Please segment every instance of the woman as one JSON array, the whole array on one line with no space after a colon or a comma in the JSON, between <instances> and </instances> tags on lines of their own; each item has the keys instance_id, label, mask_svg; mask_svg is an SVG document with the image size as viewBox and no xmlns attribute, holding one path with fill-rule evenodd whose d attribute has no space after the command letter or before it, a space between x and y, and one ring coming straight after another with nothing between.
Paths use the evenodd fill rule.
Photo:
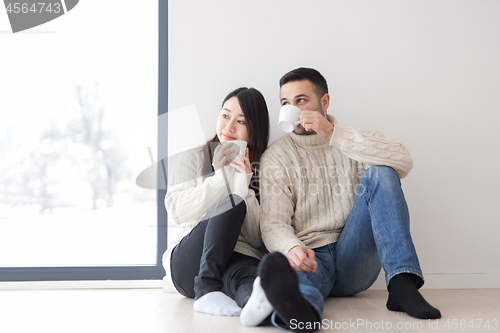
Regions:
<instances>
[{"instance_id":1,"label":"woman","mask_svg":"<svg viewBox=\"0 0 500 333\"><path fill-rule=\"evenodd\" d=\"M169 161L169 187L164 201L171 221L178 225L175 231L177 235L173 240L175 244L164 255L164 266L171 275L172 281L179 293L194 300L194 311L222 315L238 315L250 296L263 246L259 224L258 177L260 157L268 145L269 131L269 119L267 106L264 98L260 92L252 88L239 88L227 95L223 102L216 129L216 135L204 147L190 151L174 161ZM229 155L238 149L234 143L221 144L235 140L242 140L248 142L246 152L240 152L237 159L232 160Z\"/></svg>"}]
</instances>

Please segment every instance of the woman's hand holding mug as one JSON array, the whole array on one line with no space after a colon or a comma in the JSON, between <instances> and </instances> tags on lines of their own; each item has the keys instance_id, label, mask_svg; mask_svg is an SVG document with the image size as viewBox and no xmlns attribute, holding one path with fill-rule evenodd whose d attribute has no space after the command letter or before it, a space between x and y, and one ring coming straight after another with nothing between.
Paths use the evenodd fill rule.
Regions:
<instances>
[{"instance_id":1,"label":"woman's hand holding mug","mask_svg":"<svg viewBox=\"0 0 500 333\"><path fill-rule=\"evenodd\" d=\"M215 167L220 168L221 168L225 167L228 163L228 157L225 155L229 155L235 152L235 150L230 148L233 144L234 143L230 142L225 145L221 145L217 146L214 152L213 160L212 163Z\"/></svg>"},{"instance_id":2,"label":"woman's hand holding mug","mask_svg":"<svg viewBox=\"0 0 500 333\"><path fill-rule=\"evenodd\" d=\"M251 174L252 172L249 159L248 157L249 155L249 150L247 146L246 150L246 154L244 155L243 156L240 152L238 155L239 158L235 158L230 165L234 167L235 168L237 172L244 174Z\"/></svg>"}]
</instances>

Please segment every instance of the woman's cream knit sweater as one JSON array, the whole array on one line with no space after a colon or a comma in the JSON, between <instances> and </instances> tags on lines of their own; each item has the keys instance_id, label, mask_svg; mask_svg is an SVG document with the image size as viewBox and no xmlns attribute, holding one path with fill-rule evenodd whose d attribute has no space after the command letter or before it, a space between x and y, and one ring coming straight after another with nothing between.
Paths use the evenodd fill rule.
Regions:
<instances>
[{"instance_id":1,"label":"woman's cream knit sweater","mask_svg":"<svg viewBox=\"0 0 500 333\"><path fill-rule=\"evenodd\" d=\"M263 246L259 225L259 214L260 208L254 192L249 186L252 174L247 175L236 172L231 165L219 170L207 177L202 176L204 172L210 165L205 157L208 152L205 147L200 147L169 159L168 170L168 189L165 198L165 205L168 213L169 229L169 247L163 256L163 266L170 277L170 255L173 247L197 225L208 212L219 200L228 195L228 190L222 171L225 170L231 193L238 195L245 200L247 211L240 235L234 251L260 259Z\"/></svg>"},{"instance_id":2,"label":"woman's cream knit sweater","mask_svg":"<svg viewBox=\"0 0 500 333\"><path fill-rule=\"evenodd\" d=\"M393 167L402 179L409 173L413 165L412 159L408 150L403 144L385 139L381 133L372 131L361 131L336 125L337 121L333 116L327 115L328 120L334 125L334 132L329 142L318 135L298 135L292 132L282 137L269 147L261 158L261 230L264 243L269 251L279 251L285 254L294 246L299 245L315 248L336 242L351 211L361 179L365 170L372 165L383 165Z\"/></svg>"}]
</instances>

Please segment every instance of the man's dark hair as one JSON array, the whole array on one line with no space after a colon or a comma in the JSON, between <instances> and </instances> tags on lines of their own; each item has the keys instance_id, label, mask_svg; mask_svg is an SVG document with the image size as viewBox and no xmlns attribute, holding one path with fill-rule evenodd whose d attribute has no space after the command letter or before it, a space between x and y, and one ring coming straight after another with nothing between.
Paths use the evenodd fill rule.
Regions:
<instances>
[{"instance_id":1,"label":"man's dark hair","mask_svg":"<svg viewBox=\"0 0 500 333\"><path fill-rule=\"evenodd\" d=\"M316 70L311 68L306 68L302 67L293 70L283 75L279 82L281 88L284 84L295 81L309 80L313 85L318 96L320 99L324 94L328 93L327 83L324 77Z\"/></svg>"}]
</instances>

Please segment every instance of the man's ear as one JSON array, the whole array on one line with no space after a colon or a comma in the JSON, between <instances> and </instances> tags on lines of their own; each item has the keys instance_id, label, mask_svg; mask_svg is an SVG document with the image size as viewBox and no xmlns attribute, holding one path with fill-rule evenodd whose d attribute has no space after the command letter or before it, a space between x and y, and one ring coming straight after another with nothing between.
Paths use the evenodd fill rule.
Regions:
<instances>
[{"instance_id":1,"label":"man's ear","mask_svg":"<svg viewBox=\"0 0 500 333\"><path fill-rule=\"evenodd\" d=\"M327 110L329 106L330 101L330 97L328 93L325 93L322 97L320 101L323 111L324 109L325 115L327 112Z\"/></svg>"}]
</instances>

